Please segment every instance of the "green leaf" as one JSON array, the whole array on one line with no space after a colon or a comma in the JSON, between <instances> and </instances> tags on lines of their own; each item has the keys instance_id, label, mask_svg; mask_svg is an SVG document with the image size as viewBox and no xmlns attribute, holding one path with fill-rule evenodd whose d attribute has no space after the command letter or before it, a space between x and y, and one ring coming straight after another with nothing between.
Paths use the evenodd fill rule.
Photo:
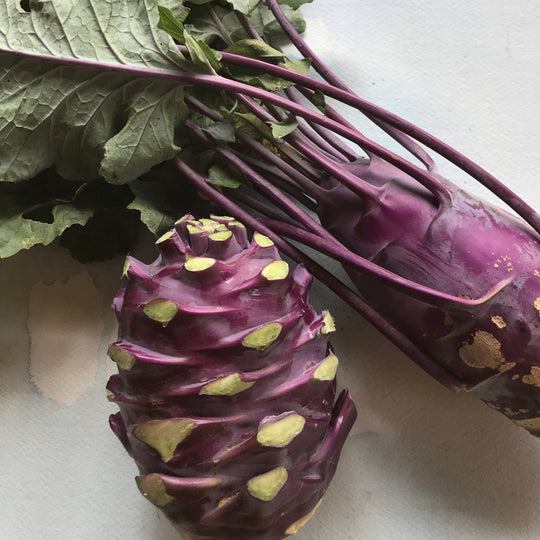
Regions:
<instances>
[{"instance_id":1,"label":"green leaf","mask_svg":"<svg viewBox=\"0 0 540 540\"><path fill-rule=\"evenodd\" d=\"M187 32L184 34L185 38L185 43L188 49L191 58L194 64L201 66L210 74L215 74L221 67L220 62L222 57L219 53L208 46L204 41L195 39Z\"/></svg>"},{"instance_id":2,"label":"green leaf","mask_svg":"<svg viewBox=\"0 0 540 540\"><path fill-rule=\"evenodd\" d=\"M222 142L228 143L232 143L236 142L235 131L234 126L228 123L224 122L212 122L202 128L206 132L210 135L216 140Z\"/></svg>"},{"instance_id":3,"label":"green leaf","mask_svg":"<svg viewBox=\"0 0 540 540\"><path fill-rule=\"evenodd\" d=\"M159 14L156 0L133 1L129 0L55 0L31 3L35 8L28 13L18 9L18 1L0 2L0 77L2 88L0 123L0 180L14 182L31 178L41 171L54 165L64 178L81 181L93 179L102 173L106 180L118 183L131 180L161 161L168 159L178 151L173 141L174 129L183 118L176 112L181 96L174 81L161 78L150 83L150 70L159 70L174 75L182 69L194 69L178 51L171 37L158 28ZM128 148L123 148L129 134ZM123 70L110 69L117 66Z\"/></svg>"},{"instance_id":4,"label":"green leaf","mask_svg":"<svg viewBox=\"0 0 540 540\"><path fill-rule=\"evenodd\" d=\"M252 12L255 7L259 4L260 0L227 0L228 4L229 4L236 10L246 15Z\"/></svg>"},{"instance_id":5,"label":"green leaf","mask_svg":"<svg viewBox=\"0 0 540 540\"><path fill-rule=\"evenodd\" d=\"M215 39L220 37L221 34L210 14L209 10L203 6L194 6L189 15L184 22L185 29L194 39L203 41L208 44L211 44ZM223 16L227 13L231 13L230 10L217 7L215 9L216 15L223 21ZM241 26L236 16L234 16L236 28Z\"/></svg>"},{"instance_id":6,"label":"green leaf","mask_svg":"<svg viewBox=\"0 0 540 540\"><path fill-rule=\"evenodd\" d=\"M243 56L260 59L281 59L286 56L280 51L272 47L263 41L258 39L246 39L237 42L225 50L227 52Z\"/></svg>"},{"instance_id":7,"label":"green leaf","mask_svg":"<svg viewBox=\"0 0 540 540\"><path fill-rule=\"evenodd\" d=\"M278 123L268 122L271 127L274 138L279 139L283 138L293 132L298 126L298 120L293 116L291 116Z\"/></svg>"},{"instance_id":8,"label":"green leaf","mask_svg":"<svg viewBox=\"0 0 540 540\"><path fill-rule=\"evenodd\" d=\"M312 60L308 58L304 59L296 60L287 60L279 65L284 68L302 75L308 75L311 66Z\"/></svg>"},{"instance_id":9,"label":"green leaf","mask_svg":"<svg viewBox=\"0 0 540 540\"><path fill-rule=\"evenodd\" d=\"M235 80L273 92L277 92L288 87L293 86L293 83L285 80L265 73L261 73L260 71L243 68L239 68L236 66L228 66L226 70Z\"/></svg>"},{"instance_id":10,"label":"green leaf","mask_svg":"<svg viewBox=\"0 0 540 540\"><path fill-rule=\"evenodd\" d=\"M249 136L259 141L272 138L272 133L270 128L266 123L261 120L254 114L249 112L245 113L239 112L235 112L230 117L231 120L236 127L247 134Z\"/></svg>"},{"instance_id":11,"label":"green leaf","mask_svg":"<svg viewBox=\"0 0 540 540\"><path fill-rule=\"evenodd\" d=\"M128 205L128 209L137 210L140 214L141 220L153 234L159 236L173 226L175 219L163 210L167 205L166 196L159 183L154 181L136 179L128 185L135 196L134 200Z\"/></svg>"},{"instance_id":12,"label":"green leaf","mask_svg":"<svg viewBox=\"0 0 540 540\"><path fill-rule=\"evenodd\" d=\"M181 23L183 23L189 14L191 10L190 8L184 5L182 0L159 0L160 6L165 8L169 10L176 19Z\"/></svg>"},{"instance_id":13,"label":"green leaf","mask_svg":"<svg viewBox=\"0 0 540 540\"><path fill-rule=\"evenodd\" d=\"M185 43L184 32L184 28L182 24L173 14L170 9L160 5L158 8L160 16L158 27L166 32L180 43Z\"/></svg>"},{"instance_id":14,"label":"green leaf","mask_svg":"<svg viewBox=\"0 0 540 540\"><path fill-rule=\"evenodd\" d=\"M281 26L275 18L270 10L267 8L261 10L262 21L264 26L264 36L272 43L282 40L285 36ZM297 32L301 34L306 30L306 23L300 10L284 9L284 13Z\"/></svg>"},{"instance_id":15,"label":"green leaf","mask_svg":"<svg viewBox=\"0 0 540 540\"><path fill-rule=\"evenodd\" d=\"M321 92L317 90L313 95L311 98L312 103L324 114L326 114L326 104L325 95Z\"/></svg>"},{"instance_id":16,"label":"green leaf","mask_svg":"<svg viewBox=\"0 0 540 540\"><path fill-rule=\"evenodd\" d=\"M175 127L183 123L187 117L188 111L183 100L183 89L179 87L173 87L168 93L164 94L162 84L158 81L144 81L136 81L136 86L140 87L140 91L135 93L133 100L128 107L128 117L124 126L118 133L107 141L104 146L105 153L101 163L100 174L110 182L116 184L125 183L138 176L152 166L175 156L181 150L174 142L174 133ZM162 149L158 154L155 149Z\"/></svg>"},{"instance_id":17,"label":"green leaf","mask_svg":"<svg viewBox=\"0 0 540 540\"><path fill-rule=\"evenodd\" d=\"M0 210L0 258L10 257L22 249L28 249L37 244L48 245L68 228L76 224L84 225L92 215L92 210L75 208L71 203L55 205L52 209L52 223L23 218L24 210L22 209L7 211L5 199Z\"/></svg>"},{"instance_id":18,"label":"green leaf","mask_svg":"<svg viewBox=\"0 0 540 540\"><path fill-rule=\"evenodd\" d=\"M295 10L307 3L312 3L313 0L278 0L278 3L282 5L286 5Z\"/></svg>"},{"instance_id":19,"label":"green leaf","mask_svg":"<svg viewBox=\"0 0 540 540\"><path fill-rule=\"evenodd\" d=\"M241 186L242 182L236 178L226 169L218 165L210 167L208 176L209 178L209 182L214 185L235 189Z\"/></svg>"}]
</instances>

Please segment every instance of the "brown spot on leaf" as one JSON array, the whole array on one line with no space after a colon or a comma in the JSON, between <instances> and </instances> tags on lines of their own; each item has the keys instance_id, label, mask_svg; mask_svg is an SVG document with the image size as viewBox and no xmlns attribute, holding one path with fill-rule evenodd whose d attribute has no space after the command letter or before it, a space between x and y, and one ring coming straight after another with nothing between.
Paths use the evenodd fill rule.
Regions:
<instances>
[{"instance_id":1,"label":"brown spot on leaf","mask_svg":"<svg viewBox=\"0 0 540 540\"><path fill-rule=\"evenodd\" d=\"M535 308L538 312L539 316L540 316L540 297L539 297L535 300L534 305Z\"/></svg>"},{"instance_id":2,"label":"brown spot on leaf","mask_svg":"<svg viewBox=\"0 0 540 540\"><path fill-rule=\"evenodd\" d=\"M459 355L462 361L471 367L479 369L488 368L496 370L500 370L504 368L508 369L505 365L505 359L501 351L501 344L493 335L486 331L478 330L472 336L472 343L464 343L459 351Z\"/></svg>"},{"instance_id":3,"label":"brown spot on leaf","mask_svg":"<svg viewBox=\"0 0 540 540\"><path fill-rule=\"evenodd\" d=\"M532 366L530 374L523 376L522 380L524 384L532 385L538 387L540 387L540 367Z\"/></svg>"},{"instance_id":4,"label":"brown spot on leaf","mask_svg":"<svg viewBox=\"0 0 540 540\"><path fill-rule=\"evenodd\" d=\"M455 322L453 317L450 314L446 313L445 314L445 315L443 323L445 327L453 326L454 322Z\"/></svg>"}]
</instances>

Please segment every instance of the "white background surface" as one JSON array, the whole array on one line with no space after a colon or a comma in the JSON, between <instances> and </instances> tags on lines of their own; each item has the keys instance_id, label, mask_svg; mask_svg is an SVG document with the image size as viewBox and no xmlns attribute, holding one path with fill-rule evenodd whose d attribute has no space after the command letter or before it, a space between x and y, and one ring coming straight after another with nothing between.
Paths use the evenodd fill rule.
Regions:
<instances>
[{"instance_id":1,"label":"white background surface","mask_svg":"<svg viewBox=\"0 0 540 540\"><path fill-rule=\"evenodd\" d=\"M105 400L104 385L113 367L105 352L115 335L115 322L108 305L119 284L122 260L83 266L73 261L60 247L36 248L0 263L0 540L174 540L179 536L153 506L143 499L132 481L137 469L107 426L107 418L116 408ZM333 341L341 360L340 381L350 387L359 409L359 418L343 454L336 477L317 515L297 536L298 540L347 539L378 540L476 539L540 539L540 442L469 395L453 395L420 371L345 306L317 285L313 296L318 307L330 307L339 329ZM326 62L361 95L406 117L474 158L536 207L540 209L540 133L540 3L535 0L438 0L434 2L405 0L316 0L304 10L308 20L307 40ZM442 170L453 179L461 178L443 164Z\"/></svg>"}]
</instances>

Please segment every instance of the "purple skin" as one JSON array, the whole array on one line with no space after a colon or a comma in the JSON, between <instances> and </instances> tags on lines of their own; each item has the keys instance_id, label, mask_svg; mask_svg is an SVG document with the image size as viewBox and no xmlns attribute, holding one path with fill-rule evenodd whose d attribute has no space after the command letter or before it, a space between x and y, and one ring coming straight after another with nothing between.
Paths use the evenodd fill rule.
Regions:
<instances>
[{"instance_id":1,"label":"purple skin","mask_svg":"<svg viewBox=\"0 0 540 540\"><path fill-rule=\"evenodd\" d=\"M204 537L273 540L295 532L322 498L335 471L341 449L356 417L355 406L345 390L336 401L335 367L324 361L333 356L327 334L334 330L327 314L317 315L306 296L312 278L302 266L284 273L284 262L278 263L277 273L262 272L280 257L275 245L258 238L248 243L245 227L229 218L219 218L201 223L188 216L179 221L174 232L157 241L161 256L150 266L130 258L126 271L127 283L112 303L119 322L119 340L110 347L110 356L119 364L119 374L112 376L108 384L109 398L120 406L120 412L110 417L110 425L140 469L137 483L142 493L162 510L177 528ZM281 331L257 343L245 338L258 328L277 322ZM265 436L261 428L293 417L296 423ZM189 266L195 257L210 257L216 261L206 270ZM167 300L166 309L155 311L144 307L157 300ZM232 375L238 378L226 388L220 381ZM276 471L269 481L260 483L260 475ZM216 232L230 238L211 236Z\"/></svg>"},{"instance_id":2,"label":"purple skin","mask_svg":"<svg viewBox=\"0 0 540 540\"><path fill-rule=\"evenodd\" d=\"M329 193L320 208L321 220L332 234L352 251L405 278L456 296L478 298L491 289L502 288L484 303L474 306L439 307L436 302L425 302L376 283L368 275L352 270L350 274L361 295L391 324L406 335L447 370L463 382L463 386L533 434L540 435L540 236L525 223L505 212L465 193L439 177L451 194L451 203L439 205L431 194L402 171L376 158L344 165L349 171L380 189L379 203L366 203L337 181L329 181Z\"/></svg>"},{"instance_id":3,"label":"purple skin","mask_svg":"<svg viewBox=\"0 0 540 540\"><path fill-rule=\"evenodd\" d=\"M292 147L326 171L328 180L315 179L311 186L300 176L289 177L319 204L320 220L338 242L319 234L317 224L299 220L291 225L291 212L282 196L271 195L251 169L242 172L277 204L286 210L287 218L277 219L260 205L256 209L271 219L259 219L269 233L281 234L343 261L358 289L360 297L338 285L311 261L304 264L421 366L449 387L470 390L532 434L540 436L540 215L485 170L435 137L390 113L357 97L324 65L288 22L276 0L265 0L289 38L328 84L315 82L298 74L288 76L278 67L225 54L224 61L268 71L296 82L307 97L315 89L357 108L421 161L427 170L423 170L368 140L327 106L327 116L341 123L323 122L301 109L266 99L267 110L241 95L238 99L263 121L276 121L274 104L336 132L361 146L370 159L353 159L341 145L339 150L344 160L327 151L315 152L303 140L304 130L284 137ZM437 174L433 159L413 139L418 140L471 175L519 214L523 221L462 191ZM248 219L242 207L234 207L214 193L214 199L239 218ZM301 261L305 256L297 251L289 255ZM288 95L295 106L300 104L293 93ZM399 285L395 278L409 280ZM218 149L224 159L233 160ZM284 170L272 157L274 165Z\"/></svg>"}]
</instances>

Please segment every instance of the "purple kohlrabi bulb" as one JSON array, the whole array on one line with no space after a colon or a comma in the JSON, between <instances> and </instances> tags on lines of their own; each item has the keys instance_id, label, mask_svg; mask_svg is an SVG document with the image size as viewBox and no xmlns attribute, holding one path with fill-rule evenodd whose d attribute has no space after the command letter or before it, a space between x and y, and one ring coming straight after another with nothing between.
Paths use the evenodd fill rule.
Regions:
<instances>
[{"instance_id":1,"label":"purple kohlrabi bulb","mask_svg":"<svg viewBox=\"0 0 540 540\"><path fill-rule=\"evenodd\" d=\"M181 530L212 538L274 540L296 532L313 514L333 475L344 442L357 414L347 391L343 391L335 402L337 359L327 339L335 327L328 311L318 315L306 297L311 278L302 266L293 270L280 257L270 238L255 233L250 243L244 225L228 217L196 220L187 215L157 242L161 256L150 266L128 257L125 269L126 285L112 303L119 322L119 340L109 348L109 355L118 365L119 373L112 376L107 386L110 400L119 404L120 412L110 417L110 425L140 469L137 484L141 492Z\"/></svg>"}]
</instances>

